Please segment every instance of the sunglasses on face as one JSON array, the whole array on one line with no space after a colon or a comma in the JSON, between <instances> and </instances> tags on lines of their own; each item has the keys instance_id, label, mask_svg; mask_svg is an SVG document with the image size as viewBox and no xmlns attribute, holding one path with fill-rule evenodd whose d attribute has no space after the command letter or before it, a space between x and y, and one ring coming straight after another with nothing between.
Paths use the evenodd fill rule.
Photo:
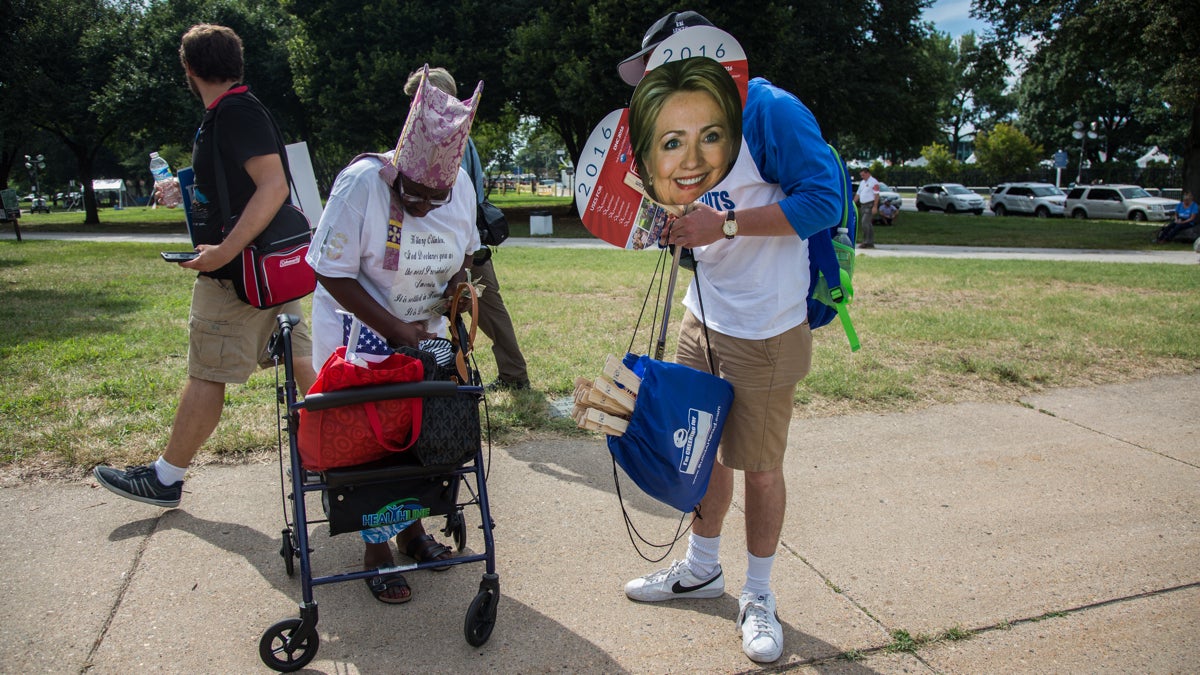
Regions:
<instances>
[{"instance_id":1,"label":"sunglasses on face","mask_svg":"<svg viewBox=\"0 0 1200 675\"><path fill-rule=\"evenodd\" d=\"M404 181L403 179L398 182L399 192L402 201L407 205L411 205L415 206L425 204L432 206L441 206L450 203L453 193L451 188L447 192L444 198L431 198L407 193L404 188Z\"/></svg>"}]
</instances>

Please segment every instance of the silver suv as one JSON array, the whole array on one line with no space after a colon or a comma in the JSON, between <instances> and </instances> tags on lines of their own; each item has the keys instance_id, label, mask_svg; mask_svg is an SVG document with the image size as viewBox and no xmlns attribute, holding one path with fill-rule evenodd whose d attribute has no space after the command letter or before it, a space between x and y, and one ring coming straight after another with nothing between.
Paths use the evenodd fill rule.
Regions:
<instances>
[{"instance_id":1,"label":"silver suv","mask_svg":"<svg viewBox=\"0 0 1200 675\"><path fill-rule=\"evenodd\" d=\"M1066 213L1075 218L1110 219L1127 219L1137 221L1164 221L1173 218L1175 201L1150 195L1146 190L1138 185L1106 185L1080 186L1071 189L1067 196L1065 207Z\"/></svg>"},{"instance_id":2,"label":"silver suv","mask_svg":"<svg viewBox=\"0 0 1200 675\"><path fill-rule=\"evenodd\" d=\"M1056 186L1048 183L1019 182L1000 184L994 188L990 200L990 208L998 217L1011 213L1031 214L1037 217L1063 216L1066 194Z\"/></svg>"},{"instance_id":3,"label":"silver suv","mask_svg":"<svg viewBox=\"0 0 1200 675\"><path fill-rule=\"evenodd\" d=\"M983 198L973 191L960 184L950 183L937 183L922 186L918 189L916 197L916 206L919 211L942 210L949 214L968 211L980 216L984 209Z\"/></svg>"}]
</instances>

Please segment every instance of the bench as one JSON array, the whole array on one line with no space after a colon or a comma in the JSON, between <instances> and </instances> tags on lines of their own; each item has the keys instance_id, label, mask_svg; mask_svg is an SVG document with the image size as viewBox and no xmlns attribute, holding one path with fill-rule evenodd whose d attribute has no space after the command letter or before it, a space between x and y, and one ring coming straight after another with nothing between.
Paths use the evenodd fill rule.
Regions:
<instances>
[{"instance_id":1,"label":"bench","mask_svg":"<svg viewBox=\"0 0 1200 675\"><path fill-rule=\"evenodd\" d=\"M11 189L0 190L0 225L11 222L14 228L17 240L22 241L19 225L20 211L18 196L15 190Z\"/></svg>"}]
</instances>

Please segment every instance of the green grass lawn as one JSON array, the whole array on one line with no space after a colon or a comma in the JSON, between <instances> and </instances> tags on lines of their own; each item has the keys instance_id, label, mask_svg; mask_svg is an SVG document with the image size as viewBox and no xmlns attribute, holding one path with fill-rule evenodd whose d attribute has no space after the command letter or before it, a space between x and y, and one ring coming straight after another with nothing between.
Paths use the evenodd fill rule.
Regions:
<instances>
[{"instance_id":1,"label":"green grass lawn","mask_svg":"<svg viewBox=\"0 0 1200 675\"><path fill-rule=\"evenodd\" d=\"M1054 248L1075 248L1105 250L1187 250L1190 245L1180 242L1163 245L1152 244L1151 239L1159 225L1107 220L1042 219L1016 216L997 217L931 212L901 212L897 226L876 228L876 244ZM83 212L53 212L49 214L26 214L19 220L23 232L157 232L182 233L186 231L182 210L128 207L120 210L101 209L99 225L83 225ZM592 238L572 209L572 198L541 196L511 192L506 195L495 193L489 198L506 213L513 237L529 237L529 213L536 210L551 211L554 238Z\"/></svg>"},{"instance_id":2,"label":"green grass lawn","mask_svg":"<svg viewBox=\"0 0 1200 675\"><path fill-rule=\"evenodd\" d=\"M814 368L796 394L798 416L912 410L943 401L1006 401L1043 388L1126 381L1153 375L1195 372L1200 350L1193 331L1200 320L1200 277L1188 266L863 257L856 263L854 317L864 348L852 354L837 323L815 332ZM130 463L152 459L163 447L185 375L187 314L193 274L159 261L157 244L0 240L0 379L0 463L77 475L98 462ZM655 251L499 247L494 260L530 369L533 392L489 394L487 411L499 443L536 433L580 434L569 422L551 417L547 402L570 394L575 376L596 377L606 354L651 351L654 336L649 314L632 335L659 256ZM277 433L273 373L264 370L247 385L229 387L223 424L204 449L211 460L275 448ZM480 333L476 357L486 380L496 376L489 341ZM668 331L667 355L674 354L675 326ZM674 302L671 323L677 323L681 310ZM1020 226L1045 227L1030 218ZM690 278L683 271L679 294Z\"/></svg>"}]
</instances>

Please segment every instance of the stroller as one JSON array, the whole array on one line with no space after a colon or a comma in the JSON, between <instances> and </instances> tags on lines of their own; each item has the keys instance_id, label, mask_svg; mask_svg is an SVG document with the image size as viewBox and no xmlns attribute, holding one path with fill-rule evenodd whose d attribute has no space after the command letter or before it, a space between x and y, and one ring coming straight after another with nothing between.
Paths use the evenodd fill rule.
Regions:
<instances>
[{"instance_id":1,"label":"stroller","mask_svg":"<svg viewBox=\"0 0 1200 675\"><path fill-rule=\"evenodd\" d=\"M363 387L310 395L298 402L293 369L291 330L300 318L282 313L277 319L278 327L268 347L277 364L283 364L284 380L277 384L277 406L287 406L280 413L280 459L281 493L290 485L290 493L283 496L284 525L280 552L288 575L293 577L299 560L302 595L299 618L283 619L265 630L259 642L259 656L267 666L282 673L301 669L315 657L319 646L317 602L313 598L313 586L367 578L381 574L481 562L486 564L478 592L467 609L464 626L465 639L474 647L486 643L494 626L499 593L483 452L479 433L478 406L484 395L477 369L468 361L468 384L437 380ZM473 452L439 453L436 449L418 459L415 452L403 452L375 462L317 472L303 468L297 444L300 410L314 411L368 402L402 398L421 398L428 412L431 402L444 403L453 411L470 410L461 423L475 428ZM330 535L366 529L371 517L392 508L400 496L407 505L419 504L421 517L445 515L444 535L451 537L460 554L465 546L467 530L463 508L476 505L480 512L484 542L483 553L357 572L314 576L310 562L309 525L328 522ZM326 519L310 521L304 499L309 492L321 492ZM289 467L285 470L282 435L287 430ZM466 337L460 318L453 328ZM470 499L459 499L462 486L466 487Z\"/></svg>"}]
</instances>

